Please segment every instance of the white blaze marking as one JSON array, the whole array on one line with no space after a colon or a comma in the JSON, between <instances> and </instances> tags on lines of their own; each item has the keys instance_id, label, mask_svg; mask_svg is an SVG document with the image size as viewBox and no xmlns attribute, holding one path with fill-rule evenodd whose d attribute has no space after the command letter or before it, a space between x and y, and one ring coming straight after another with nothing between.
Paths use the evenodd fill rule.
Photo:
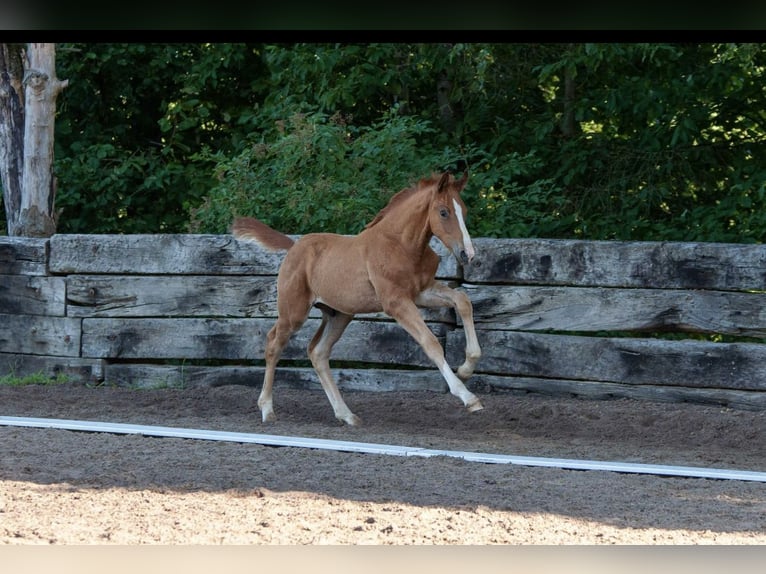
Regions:
<instances>
[{"instance_id":1,"label":"white blaze marking","mask_svg":"<svg viewBox=\"0 0 766 574\"><path fill-rule=\"evenodd\" d=\"M475 254L471 239L464 220L462 211L457 201L453 198L453 203L455 208L455 212L458 220L459 227L462 233L464 246L467 256L469 260L473 258Z\"/></svg>"}]
</instances>

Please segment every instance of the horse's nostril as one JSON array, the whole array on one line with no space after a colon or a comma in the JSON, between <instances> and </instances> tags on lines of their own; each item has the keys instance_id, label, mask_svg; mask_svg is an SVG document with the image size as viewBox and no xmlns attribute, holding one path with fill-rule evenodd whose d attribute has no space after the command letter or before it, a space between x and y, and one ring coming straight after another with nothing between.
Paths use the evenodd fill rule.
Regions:
<instances>
[{"instance_id":1,"label":"horse's nostril","mask_svg":"<svg viewBox=\"0 0 766 574\"><path fill-rule=\"evenodd\" d=\"M466 264L469 262L469 258L467 254L464 250L461 250L459 256L461 263Z\"/></svg>"}]
</instances>

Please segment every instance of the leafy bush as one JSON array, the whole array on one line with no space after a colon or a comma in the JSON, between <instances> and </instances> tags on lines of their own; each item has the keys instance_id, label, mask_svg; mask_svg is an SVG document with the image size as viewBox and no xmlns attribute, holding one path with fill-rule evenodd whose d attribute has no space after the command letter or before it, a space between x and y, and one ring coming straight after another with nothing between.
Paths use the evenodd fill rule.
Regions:
<instances>
[{"instance_id":1,"label":"leafy bush","mask_svg":"<svg viewBox=\"0 0 766 574\"><path fill-rule=\"evenodd\" d=\"M212 164L196 153L206 147L232 154L241 144L245 135L253 129L256 106L261 96L256 84L264 71L256 47L244 44L64 44L57 47L57 75L71 82L59 97L55 141L55 170L58 182L56 207L63 210L59 222L59 232L98 233L153 233L186 231L189 209L199 205L202 196L212 185Z\"/></svg>"},{"instance_id":2,"label":"leafy bush","mask_svg":"<svg viewBox=\"0 0 766 574\"><path fill-rule=\"evenodd\" d=\"M217 183L192 215L192 231L224 233L236 215L253 216L286 233L302 233L324 231L353 234L359 232L387 202L394 193L433 171L453 166L459 157L448 148L438 153L421 142L434 131L427 121L397 114L394 110L379 122L369 126L354 126L349 118L337 113L331 116L319 111L294 113L279 124L278 135L271 141L254 141L235 157L229 160L221 154L210 155L219 161L215 171Z\"/></svg>"}]
</instances>

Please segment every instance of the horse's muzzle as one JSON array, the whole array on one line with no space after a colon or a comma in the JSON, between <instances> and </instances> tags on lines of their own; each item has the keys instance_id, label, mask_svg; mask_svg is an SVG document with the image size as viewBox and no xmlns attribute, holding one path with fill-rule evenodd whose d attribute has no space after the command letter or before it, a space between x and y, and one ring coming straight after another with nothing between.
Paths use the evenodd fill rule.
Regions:
<instances>
[{"instance_id":1,"label":"horse's muzzle","mask_svg":"<svg viewBox=\"0 0 766 574\"><path fill-rule=\"evenodd\" d=\"M471 243L470 242L467 246L457 243L452 245L452 251L461 264L465 265L469 264L474 257L475 252Z\"/></svg>"}]
</instances>

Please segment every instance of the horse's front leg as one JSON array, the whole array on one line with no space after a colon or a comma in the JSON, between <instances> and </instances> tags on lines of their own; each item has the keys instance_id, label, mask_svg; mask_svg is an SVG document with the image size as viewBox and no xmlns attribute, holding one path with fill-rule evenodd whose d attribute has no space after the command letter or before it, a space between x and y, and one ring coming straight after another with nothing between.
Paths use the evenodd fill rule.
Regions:
<instances>
[{"instance_id":1,"label":"horse's front leg","mask_svg":"<svg viewBox=\"0 0 766 574\"><path fill-rule=\"evenodd\" d=\"M442 283L437 282L419 294L415 301L418 306L431 308L444 307L453 307L461 318L466 338L465 361L457 370L458 376L465 382L473 373L476 365L481 356L481 352L473 320L473 308L469 298L465 292L453 289Z\"/></svg>"},{"instance_id":2,"label":"horse's front leg","mask_svg":"<svg viewBox=\"0 0 766 574\"><path fill-rule=\"evenodd\" d=\"M437 338L425 323L415 303L405 297L393 297L389 300L383 302L384 311L396 320L421 346L427 355L436 365L447 383L451 393L459 398L470 412L481 410L483 407L479 399L465 387L464 383L453 372L445 358L443 349Z\"/></svg>"}]
</instances>

